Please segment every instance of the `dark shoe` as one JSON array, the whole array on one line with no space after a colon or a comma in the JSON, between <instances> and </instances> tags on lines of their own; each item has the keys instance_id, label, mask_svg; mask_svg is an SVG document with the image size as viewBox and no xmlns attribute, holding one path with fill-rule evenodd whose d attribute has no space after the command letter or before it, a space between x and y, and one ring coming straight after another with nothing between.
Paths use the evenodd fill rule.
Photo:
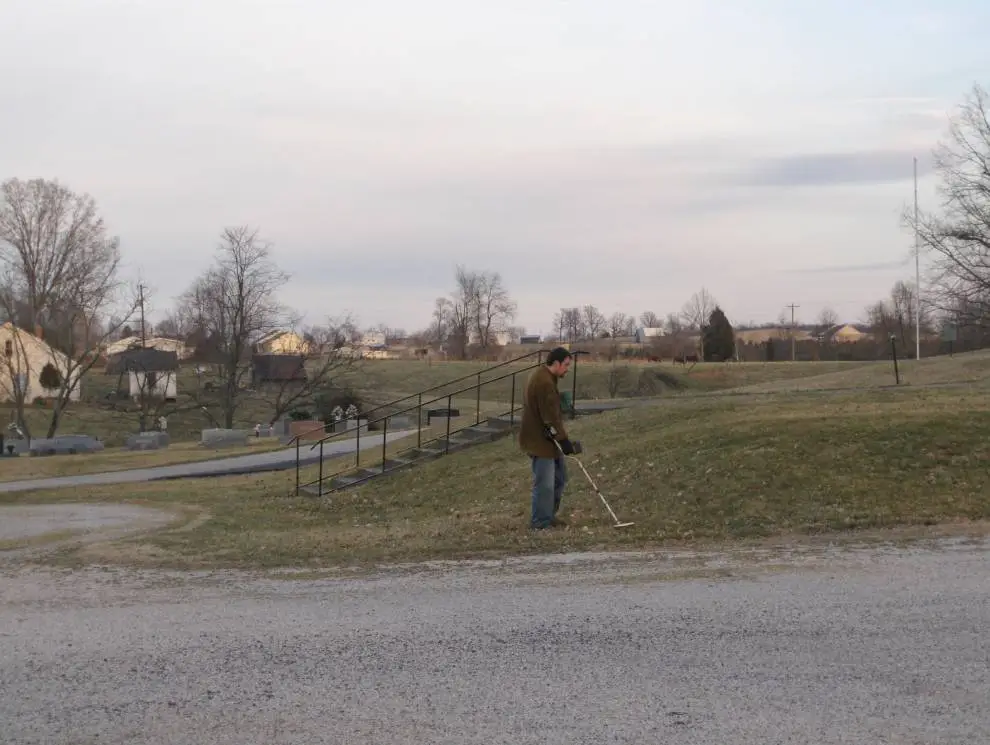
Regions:
<instances>
[{"instance_id":1,"label":"dark shoe","mask_svg":"<svg viewBox=\"0 0 990 745\"><path fill-rule=\"evenodd\" d=\"M550 523L552 527L565 527L569 524L561 518L553 517Z\"/></svg>"}]
</instances>

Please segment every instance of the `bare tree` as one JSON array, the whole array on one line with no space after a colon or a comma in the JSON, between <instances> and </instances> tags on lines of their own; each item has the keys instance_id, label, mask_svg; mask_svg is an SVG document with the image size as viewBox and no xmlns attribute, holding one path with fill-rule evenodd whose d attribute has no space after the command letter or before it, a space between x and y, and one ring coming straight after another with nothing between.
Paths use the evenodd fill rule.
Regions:
<instances>
[{"instance_id":1,"label":"bare tree","mask_svg":"<svg viewBox=\"0 0 990 745\"><path fill-rule=\"evenodd\" d=\"M206 333L205 358L216 366L220 393L218 404L223 414L224 427L231 428L251 370L250 359L253 343L258 338L272 331L296 325L289 310L276 300L276 293L288 280L288 275L279 269L270 257L270 244L259 237L257 230L244 226L227 228L222 232L213 266L196 279L180 300L187 306L200 329Z\"/></svg>"},{"instance_id":2,"label":"bare tree","mask_svg":"<svg viewBox=\"0 0 990 745\"><path fill-rule=\"evenodd\" d=\"M691 297L683 306L681 314L687 328L691 330L704 330L712 313L717 305L717 300L703 287Z\"/></svg>"},{"instance_id":3,"label":"bare tree","mask_svg":"<svg viewBox=\"0 0 990 745\"><path fill-rule=\"evenodd\" d=\"M599 338L606 331L608 323L606 318L595 305L585 305L583 308L583 322L584 330L591 339Z\"/></svg>"},{"instance_id":4,"label":"bare tree","mask_svg":"<svg viewBox=\"0 0 990 745\"><path fill-rule=\"evenodd\" d=\"M121 298L123 283L118 279L119 241L106 235L106 228L93 199L87 195L77 195L56 181L11 179L0 185L0 305L12 326L8 337L10 353L3 356L19 426L31 436L23 411L28 399L41 393L31 388L40 371L32 370L27 345L42 345L60 385L47 388L52 408L47 437L55 436L66 407L79 391L81 379L96 361L101 346L120 330L121 323L130 317L136 304ZM118 310L107 323L102 319L112 310Z\"/></svg>"},{"instance_id":5,"label":"bare tree","mask_svg":"<svg viewBox=\"0 0 990 745\"><path fill-rule=\"evenodd\" d=\"M952 313L960 324L981 323L990 315L990 165L990 93L975 84L950 123L948 141L940 143L934 153L934 168L940 179L938 190L942 199L942 215L920 211L916 224L912 212L905 212L905 222L912 227L917 227L920 243L935 254L930 280L929 303L933 309ZM959 315L964 308L968 318Z\"/></svg>"},{"instance_id":6,"label":"bare tree","mask_svg":"<svg viewBox=\"0 0 990 745\"><path fill-rule=\"evenodd\" d=\"M555 315L554 322L554 327L558 329L558 341L576 342L586 337L586 331L584 317L579 307L572 307L570 308L563 308Z\"/></svg>"},{"instance_id":7,"label":"bare tree","mask_svg":"<svg viewBox=\"0 0 990 745\"><path fill-rule=\"evenodd\" d=\"M29 316L21 321L30 329L47 321L46 314L77 301L71 295L81 287L92 288L115 276L120 259L118 238L107 238L103 219L98 215L95 200L87 194L76 194L58 182L36 179L27 182L14 178L0 184L0 258L6 289L22 302Z\"/></svg>"},{"instance_id":8,"label":"bare tree","mask_svg":"<svg viewBox=\"0 0 990 745\"><path fill-rule=\"evenodd\" d=\"M640 322L643 327L650 328L658 328L662 327L662 321L656 313L652 311L646 311L640 315Z\"/></svg>"},{"instance_id":9,"label":"bare tree","mask_svg":"<svg viewBox=\"0 0 990 745\"><path fill-rule=\"evenodd\" d=\"M834 309L830 307L825 307L820 312L817 319L817 325L821 331L825 331L837 325L838 323L838 316Z\"/></svg>"},{"instance_id":10,"label":"bare tree","mask_svg":"<svg viewBox=\"0 0 990 745\"><path fill-rule=\"evenodd\" d=\"M889 297L866 307L867 320L875 337L880 341L886 341L893 335L898 341L905 349L913 352L915 347L916 329L914 312L917 296L915 284L898 281L893 286ZM923 308L921 316L921 329L923 334L930 332L935 327L934 315L930 308Z\"/></svg>"},{"instance_id":11,"label":"bare tree","mask_svg":"<svg viewBox=\"0 0 990 745\"><path fill-rule=\"evenodd\" d=\"M684 329L684 325L681 317L675 313L670 313L665 320L663 326L665 329L667 334L673 337L677 337Z\"/></svg>"},{"instance_id":12,"label":"bare tree","mask_svg":"<svg viewBox=\"0 0 990 745\"><path fill-rule=\"evenodd\" d=\"M478 289L478 278L476 273L458 265L455 270L456 288L451 297L448 316L448 340L458 356L466 359L472 328L472 323L476 316Z\"/></svg>"},{"instance_id":13,"label":"bare tree","mask_svg":"<svg viewBox=\"0 0 990 745\"><path fill-rule=\"evenodd\" d=\"M177 384L178 362L174 354L152 349L135 349L124 352L111 363L116 367L117 378L115 388L99 403L104 407L127 418L136 418L139 431L149 431L152 423L180 412L200 408L201 400L179 393Z\"/></svg>"},{"instance_id":14,"label":"bare tree","mask_svg":"<svg viewBox=\"0 0 990 745\"><path fill-rule=\"evenodd\" d=\"M430 328L429 338L439 345L445 344L450 333L451 317L453 305L450 299L442 297L436 299L432 319L432 324Z\"/></svg>"},{"instance_id":15,"label":"bare tree","mask_svg":"<svg viewBox=\"0 0 990 745\"><path fill-rule=\"evenodd\" d=\"M499 272L479 272L477 276L477 289L475 325L479 344L482 349L487 349L495 343L495 335L507 330L517 311L517 304L511 299Z\"/></svg>"},{"instance_id":16,"label":"bare tree","mask_svg":"<svg viewBox=\"0 0 990 745\"><path fill-rule=\"evenodd\" d=\"M270 380L255 379L253 387L254 395L258 396L271 407L269 424L273 424L280 418L298 406L312 406L320 393L334 386L339 376L352 372L359 364L352 356L346 353L348 319L338 320L329 319L327 325L313 328L310 332L314 339L314 347L317 351L307 359L307 355L300 355L296 358L286 357Z\"/></svg>"},{"instance_id":17,"label":"bare tree","mask_svg":"<svg viewBox=\"0 0 990 745\"><path fill-rule=\"evenodd\" d=\"M615 312L609 318L607 324L607 329L610 336L614 338L618 337L631 335L635 331L629 332L635 326L635 319L632 318L621 312Z\"/></svg>"}]
</instances>

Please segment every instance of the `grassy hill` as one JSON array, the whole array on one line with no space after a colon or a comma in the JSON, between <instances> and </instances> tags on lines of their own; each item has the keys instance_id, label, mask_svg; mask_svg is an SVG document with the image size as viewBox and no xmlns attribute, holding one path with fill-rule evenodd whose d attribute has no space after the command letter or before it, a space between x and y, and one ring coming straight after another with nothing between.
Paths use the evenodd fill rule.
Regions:
<instances>
[{"instance_id":1,"label":"grassy hill","mask_svg":"<svg viewBox=\"0 0 990 745\"><path fill-rule=\"evenodd\" d=\"M763 384L853 370L872 363L849 362L702 363L687 367L668 363L620 362L591 362L582 360L576 365L577 395L580 400L622 397L664 395L688 391L718 391L749 385ZM432 395L439 397L476 384L480 373L483 382L519 371L533 363L534 359L485 373L486 363L451 361L431 364L421 361L391 360L365 361L357 371L347 377L348 383L367 395L385 400L412 394L427 388L443 386ZM509 401L513 380L507 379L485 386L482 395L487 400ZM517 393L521 390L528 373L520 372L516 379ZM441 385L457 378L467 379L449 386ZM569 376L564 385L571 391L572 380Z\"/></svg>"},{"instance_id":2,"label":"grassy hill","mask_svg":"<svg viewBox=\"0 0 990 745\"><path fill-rule=\"evenodd\" d=\"M616 530L575 463L563 509L570 528L535 534L527 529L529 506L529 464L511 439L469 450L323 500L290 497L293 474L119 487L3 496L1 501L130 500L168 506L200 519L183 528L110 547L93 547L67 560L116 560L175 566L320 566L561 551L694 545L701 542L812 535L865 529L990 519L990 391L985 375L964 389L910 387L842 392L788 392L749 397L670 397L642 407L582 418L572 425L588 451L582 458L621 518L637 522L633 529ZM946 361L945 376L979 368L973 360Z\"/></svg>"}]
</instances>

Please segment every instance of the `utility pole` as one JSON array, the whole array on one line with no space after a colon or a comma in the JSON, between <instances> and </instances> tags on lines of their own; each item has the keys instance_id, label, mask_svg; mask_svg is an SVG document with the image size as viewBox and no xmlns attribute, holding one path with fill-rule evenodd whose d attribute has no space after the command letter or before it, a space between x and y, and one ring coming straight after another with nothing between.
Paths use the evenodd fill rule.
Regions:
<instances>
[{"instance_id":1,"label":"utility pole","mask_svg":"<svg viewBox=\"0 0 990 745\"><path fill-rule=\"evenodd\" d=\"M916 270L916 360L920 360L920 323L921 297L920 274L920 247L918 217L918 202L917 157L914 157L914 210Z\"/></svg>"},{"instance_id":2,"label":"utility pole","mask_svg":"<svg viewBox=\"0 0 990 745\"><path fill-rule=\"evenodd\" d=\"M793 303L785 306L791 308L791 339L792 361L796 361L796 341L794 327L795 329L795 319L794 314L795 308L800 307L800 306Z\"/></svg>"},{"instance_id":3,"label":"utility pole","mask_svg":"<svg viewBox=\"0 0 990 745\"><path fill-rule=\"evenodd\" d=\"M146 348L145 314L144 291L144 286L143 283L139 285L139 299L141 319L141 344L142 348Z\"/></svg>"}]
</instances>

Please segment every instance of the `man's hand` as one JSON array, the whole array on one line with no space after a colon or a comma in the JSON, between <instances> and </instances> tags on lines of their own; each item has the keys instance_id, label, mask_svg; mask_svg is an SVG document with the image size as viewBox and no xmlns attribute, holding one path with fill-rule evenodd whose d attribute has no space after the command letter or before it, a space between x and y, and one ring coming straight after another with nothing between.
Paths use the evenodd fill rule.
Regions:
<instances>
[{"instance_id":1,"label":"man's hand","mask_svg":"<svg viewBox=\"0 0 990 745\"><path fill-rule=\"evenodd\" d=\"M559 442L562 452L566 455L572 455L581 452L580 443L578 442L573 442L569 439L565 439Z\"/></svg>"}]
</instances>

